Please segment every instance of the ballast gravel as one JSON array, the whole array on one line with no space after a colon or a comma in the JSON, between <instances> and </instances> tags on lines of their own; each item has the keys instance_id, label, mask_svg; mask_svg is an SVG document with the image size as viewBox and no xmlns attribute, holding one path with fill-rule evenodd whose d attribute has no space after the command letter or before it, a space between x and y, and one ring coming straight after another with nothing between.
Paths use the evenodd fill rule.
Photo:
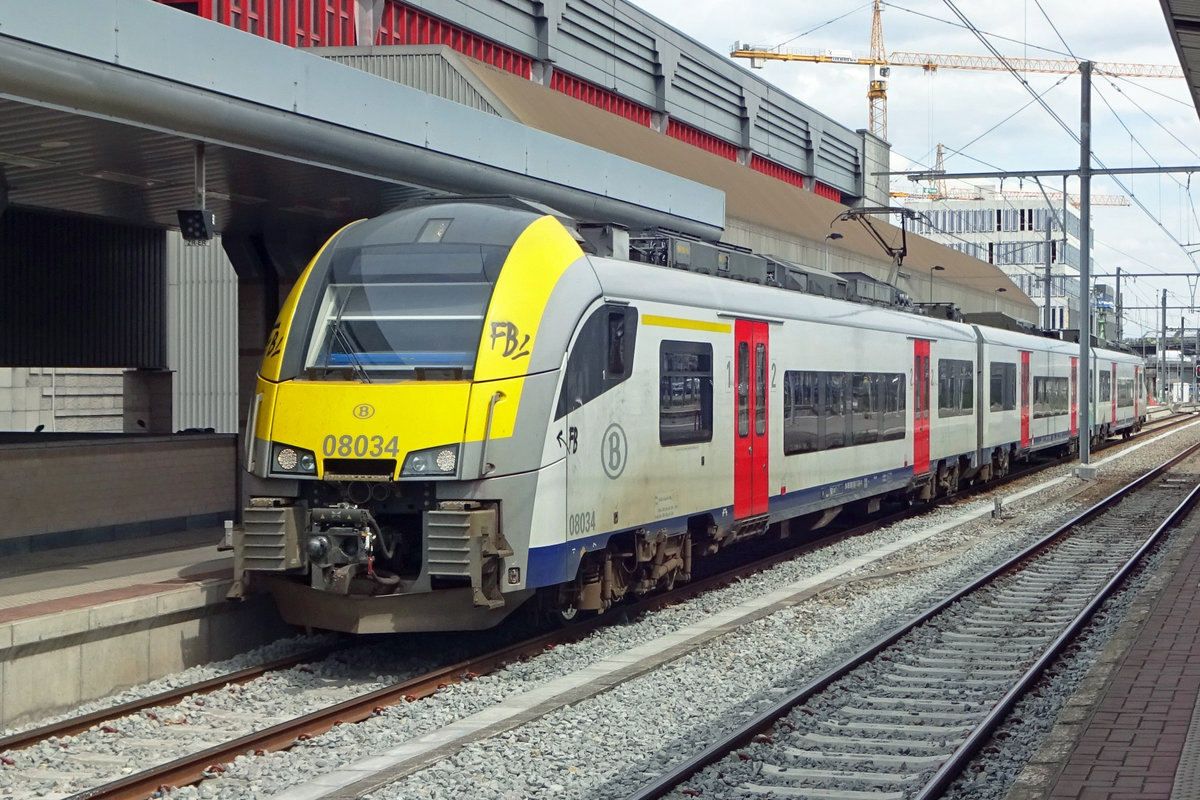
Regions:
<instances>
[{"instance_id":1,"label":"ballast gravel","mask_svg":"<svg viewBox=\"0 0 1200 800\"><path fill-rule=\"evenodd\" d=\"M872 550L975 510L983 516L857 571L848 582L712 640L642 676L487 740L469 743L449 757L371 794L374 800L397 798L619 798L697 751L781 695L863 647L908 617L1043 535L1081 506L1076 496L1101 491L1070 476L1072 467L1057 467L1025 481L1026 486L1063 476L1062 483L1018 503L1005 503L1004 520L991 518L992 498L960 502L870 534L831 544L803 557L657 613L604 628L580 643L562 646L479 679L447 687L427 699L392 707L362 724L341 726L285 751L239 758L213 779L168 793L173 799L210 798L234 800L266 798L495 705L508 698ZM1189 442L1200 440L1200 426L1193 425L1101 468L1101 480L1157 465ZM1008 783L1040 738L1033 730L1004 739L1003 748L1021 742L1018 754L1001 759L978 779L986 786ZM278 698L273 716L281 718L308 710L287 696ZM11 784L0 786L4 797L34 797ZM393 677L398 670L382 670L362 687ZM411 654L405 667L418 667L422 654ZM1023 487L1008 486L1000 494L1013 495ZM978 797L973 784L961 796ZM1046 690L1043 695L1069 692L1068 688ZM1036 708L1029 717L1052 713ZM1119 621L1119 610L1105 614Z\"/></svg>"}]
</instances>

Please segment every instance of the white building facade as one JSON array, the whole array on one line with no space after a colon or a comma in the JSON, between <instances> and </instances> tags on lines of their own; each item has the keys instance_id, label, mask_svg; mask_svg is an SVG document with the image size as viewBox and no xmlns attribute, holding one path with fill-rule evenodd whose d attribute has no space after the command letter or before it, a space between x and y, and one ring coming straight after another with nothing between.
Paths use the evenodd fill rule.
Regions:
<instances>
[{"instance_id":1,"label":"white building facade","mask_svg":"<svg viewBox=\"0 0 1200 800\"><path fill-rule=\"evenodd\" d=\"M1073 210L1049 209L1044 200L1012 196L981 188L968 193L978 195L970 199L910 199L904 206L920 213L920 218L910 221L912 231L949 247L997 266L1042 309L1042 326L1051 330L1077 329L1079 317L1079 278L1081 262L1079 244L1080 218ZM1047 299L1047 267L1049 271L1049 295Z\"/></svg>"}]
</instances>

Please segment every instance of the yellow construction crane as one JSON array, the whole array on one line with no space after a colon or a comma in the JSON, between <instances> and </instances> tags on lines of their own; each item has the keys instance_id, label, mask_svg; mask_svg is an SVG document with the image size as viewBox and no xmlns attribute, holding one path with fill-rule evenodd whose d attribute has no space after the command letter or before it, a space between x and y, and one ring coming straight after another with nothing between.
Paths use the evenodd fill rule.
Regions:
<instances>
[{"instance_id":1,"label":"yellow construction crane","mask_svg":"<svg viewBox=\"0 0 1200 800\"><path fill-rule=\"evenodd\" d=\"M892 66L916 66L931 71L941 68L1033 72L1065 74L1078 71L1078 62L1066 59L1009 58L1002 61L994 57L903 52L886 53L883 42L880 0L875 0L872 23L870 55L866 58L854 56L849 50L799 50L758 47L737 42L731 50L731 57L750 59L752 68L761 68L767 60L868 65L871 69L867 95L870 109L869 130L878 137L887 140L886 99L886 79ZM1149 78L1183 78L1182 70L1179 66L1120 63L1095 63L1094 70L1113 76Z\"/></svg>"}]
</instances>

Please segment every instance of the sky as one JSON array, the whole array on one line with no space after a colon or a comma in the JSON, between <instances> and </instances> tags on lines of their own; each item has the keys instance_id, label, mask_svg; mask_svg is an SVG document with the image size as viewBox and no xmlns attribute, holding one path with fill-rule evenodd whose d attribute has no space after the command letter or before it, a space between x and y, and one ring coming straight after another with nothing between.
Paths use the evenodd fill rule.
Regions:
<instances>
[{"instance_id":1,"label":"sky","mask_svg":"<svg viewBox=\"0 0 1200 800\"><path fill-rule=\"evenodd\" d=\"M943 69L928 73L918 67L893 67L887 83L888 138L893 148L892 170L933 168L939 142L945 146L944 166L948 172L1074 170L1080 166L1080 75L1024 74L1025 85L1009 72ZM1158 0L1008 0L999 4L958 0L897 0L882 3L884 50L955 55L990 55L980 35L1005 57L1091 60L1098 64L1179 65ZM1167 289L1167 328L1200 328L1200 185L1193 193L1187 173L1092 177L1092 194L1128 196L1129 206L1109 206L1093 201L1093 273L1110 276L1120 266L1126 336L1160 329L1161 310L1133 310L1134 305L1160 307L1162 290ZM728 0L632 0L636 5L717 52L727 54L735 39L757 47L850 51L856 58L869 56L873 2L866 0L732 2ZM1093 74L1091 134L1094 167L1120 168L1200 165L1200 119L1182 78L1127 78ZM868 66L769 61L756 74L843 125L855 130L868 128ZM1005 179L1004 190L1038 191L1034 182ZM904 178L893 178L893 191L911 191L919 185ZM1043 179L1049 190L1063 190L1062 178ZM1067 192L1078 192L1078 179L1068 179ZM1033 98L1040 96L1058 120ZM1193 277L1168 277L1163 273L1187 273Z\"/></svg>"}]
</instances>

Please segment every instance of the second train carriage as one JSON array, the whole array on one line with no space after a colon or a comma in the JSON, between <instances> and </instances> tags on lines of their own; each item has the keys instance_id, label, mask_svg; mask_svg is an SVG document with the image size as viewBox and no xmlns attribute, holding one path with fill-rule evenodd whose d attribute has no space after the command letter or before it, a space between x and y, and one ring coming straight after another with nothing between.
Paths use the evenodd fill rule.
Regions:
<instances>
[{"instance_id":1,"label":"second train carriage","mask_svg":"<svg viewBox=\"0 0 1200 800\"><path fill-rule=\"evenodd\" d=\"M1013 460L1047 447L1071 447L1079 430L1077 349L1056 340L939 320L720 278L585 254L569 224L524 203L446 202L405 209L346 227L318 253L284 305L261 369L248 446L250 504L234 541L238 590L250 576L269 585L286 620L313 627L362 632L479 628L493 625L533 595L550 612L566 618L689 577L694 559L777 523L818 528L848 506L871 508L887 496L932 497L954 491L962 481L1005 473ZM1094 434L1099 437L1137 428L1145 407L1139 360L1122 352L1096 351Z\"/></svg>"}]
</instances>

